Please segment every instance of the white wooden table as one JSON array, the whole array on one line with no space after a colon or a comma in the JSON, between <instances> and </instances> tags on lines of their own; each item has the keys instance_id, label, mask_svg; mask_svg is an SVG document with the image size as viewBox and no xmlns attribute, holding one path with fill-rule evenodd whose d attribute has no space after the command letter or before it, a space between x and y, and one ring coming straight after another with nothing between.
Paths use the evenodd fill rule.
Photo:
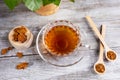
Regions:
<instances>
[{"instance_id":1,"label":"white wooden table","mask_svg":"<svg viewBox=\"0 0 120 80\"><path fill-rule=\"evenodd\" d=\"M8 32L14 27L20 25L26 25L32 31L34 35L34 39L33 46L35 45L35 39L40 29L46 24L51 21L63 19L71 21L77 25L87 33L87 39L89 42L90 47L89 51L86 51L85 56L80 62L73 66L67 67L56 67L49 64L45 62L39 57L38 53L35 53L31 51L23 51L24 53L24 57L20 59L16 56L17 49L8 53L5 55L0 55L0 80L120 80L120 29L120 0L78 0L74 3L72 3L67 0L63 0L61 4L60 8L58 12L52 15L48 16L42 16L38 15L35 13L30 11L25 7L22 5L18 6L14 11L10 11L3 2L4 1L0 1L0 49L10 46L10 45L7 38ZM105 61L107 72L103 75L98 75L94 73L93 69L93 65L96 61L98 57L98 50L99 46L98 41L90 27L87 24L84 17L87 15L90 15L98 26L99 28L101 24L103 24L107 25L106 37L105 39L108 45L118 53L118 57L117 61L113 62L109 62ZM27 61L31 63L31 64L27 69L23 70L16 70L15 68L16 64L23 61Z\"/></svg>"}]
</instances>

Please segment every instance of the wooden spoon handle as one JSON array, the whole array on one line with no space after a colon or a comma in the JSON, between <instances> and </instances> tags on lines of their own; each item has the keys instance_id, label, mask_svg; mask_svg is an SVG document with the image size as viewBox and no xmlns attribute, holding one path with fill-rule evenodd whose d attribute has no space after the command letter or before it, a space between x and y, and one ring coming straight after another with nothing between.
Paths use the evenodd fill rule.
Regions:
<instances>
[{"instance_id":1,"label":"wooden spoon handle","mask_svg":"<svg viewBox=\"0 0 120 80\"><path fill-rule=\"evenodd\" d=\"M103 59L104 47L100 41L100 50L99 55L99 59L103 61ZM103 25L101 27L101 34L104 39L105 37L105 35L106 27L107 26Z\"/></svg>"},{"instance_id":2,"label":"wooden spoon handle","mask_svg":"<svg viewBox=\"0 0 120 80\"><path fill-rule=\"evenodd\" d=\"M90 16L86 16L86 18L89 24L98 37L104 46L104 49L105 47L107 51L109 48L101 35L98 29L97 28L97 27L93 21Z\"/></svg>"}]
</instances>

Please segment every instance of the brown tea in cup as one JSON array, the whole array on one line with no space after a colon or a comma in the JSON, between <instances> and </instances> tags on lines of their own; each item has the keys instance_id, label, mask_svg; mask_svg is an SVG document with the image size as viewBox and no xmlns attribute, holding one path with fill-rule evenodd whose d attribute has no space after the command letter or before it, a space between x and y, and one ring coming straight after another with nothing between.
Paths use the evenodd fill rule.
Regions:
<instances>
[{"instance_id":1,"label":"brown tea in cup","mask_svg":"<svg viewBox=\"0 0 120 80\"><path fill-rule=\"evenodd\" d=\"M43 42L48 51L53 55L58 56L62 56L67 55L71 52L75 50L75 49L78 45L80 41L79 35L80 36L76 31L76 30L71 27L64 25L57 25L59 26L55 26L51 28L48 32L46 32L43 38Z\"/></svg>"}]
</instances>

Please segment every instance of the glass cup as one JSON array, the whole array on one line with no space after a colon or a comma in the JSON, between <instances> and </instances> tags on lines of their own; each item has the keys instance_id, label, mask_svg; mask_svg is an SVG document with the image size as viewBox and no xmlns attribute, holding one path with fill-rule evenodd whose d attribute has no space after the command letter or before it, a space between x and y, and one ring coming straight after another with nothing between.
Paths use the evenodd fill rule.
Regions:
<instances>
[{"instance_id":1,"label":"glass cup","mask_svg":"<svg viewBox=\"0 0 120 80\"><path fill-rule=\"evenodd\" d=\"M85 35L83 30L80 29L80 27L76 26L72 23L70 21L64 20L57 20L59 21L55 21L48 24L43 27L40 31L37 36L36 43L36 47L37 51L42 59L47 62L51 64L56 66L63 67L70 66L77 63L83 59L85 52L85 51L89 49L86 41L86 35ZM75 48L71 51L66 54L68 55L54 55L55 53L51 51L48 47L48 46L45 42L45 34L46 36L48 32L56 26L62 26L60 25L65 26L67 26L72 29L76 33L79 40Z\"/></svg>"}]
</instances>

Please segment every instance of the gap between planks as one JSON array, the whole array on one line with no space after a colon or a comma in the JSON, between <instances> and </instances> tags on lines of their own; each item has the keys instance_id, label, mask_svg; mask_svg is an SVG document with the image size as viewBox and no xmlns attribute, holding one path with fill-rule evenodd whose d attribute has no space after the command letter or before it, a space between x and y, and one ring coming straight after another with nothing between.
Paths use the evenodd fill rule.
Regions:
<instances>
[{"instance_id":1,"label":"gap between planks","mask_svg":"<svg viewBox=\"0 0 120 80\"><path fill-rule=\"evenodd\" d=\"M16 55L12 55L10 56L0 56L0 60L2 58L7 58L18 57ZM22 56L24 57L31 56L38 55L40 54L36 53L34 54L28 54ZM116 46L118 47L110 47L115 50L115 51L120 49L120 46ZM91 49L89 50L84 50L87 51L96 51L96 49ZM119 52L119 51L118 50L118 52Z\"/></svg>"}]
</instances>

